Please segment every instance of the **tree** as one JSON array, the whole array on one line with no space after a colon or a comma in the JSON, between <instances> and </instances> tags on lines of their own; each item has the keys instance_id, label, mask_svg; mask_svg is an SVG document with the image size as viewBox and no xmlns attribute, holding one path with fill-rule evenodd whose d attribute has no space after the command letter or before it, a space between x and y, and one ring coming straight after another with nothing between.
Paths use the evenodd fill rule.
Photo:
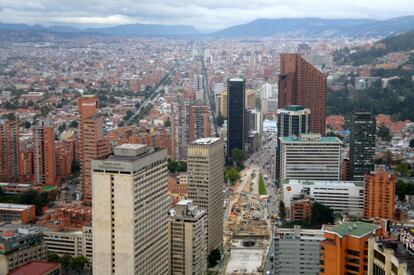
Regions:
<instances>
[{"instance_id":1,"label":"tree","mask_svg":"<svg viewBox=\"0 0 414 275\"><path fill-rule=\"evenodd\" d=\"M69 124L69 128L77 128L78 126L78 122L75 120L71 121Z\"/></svg>"},{"instance_id":2,"label":"tree","mask_svg":"<svg viewBox=\"0 0 414 275\"><path fill-rule=\"evenodd\" d=\"M391 133L389 128L388 128L383 124L381 124L377 132L378 137L379 137L384 141L391 141L392 137Z\"/></svg>"},{"instance_id":3,"label":"tree","mask_svg":"<svg viewBox=\"0 0 414 275\"><path fill-rule=\"evenodd\" d=\"M88 261L87 258L82 255L74 258L73 259L71 263L70 262L70 267L80 275L82 271L83 271Z\"/></svg>"},{"instance_id":4,"label":"tree","mask_svg":"<svg viewBox=\"0 0 414 275\"><path fill-rule=\"evenodd\" d=\"M208 255L208 267L211 268L216 266L220 260L221 258L221 254L219 248L215 249Z\"/></svg>"},{"instance_id":5,"label":"tree","mask_svg":"<svg viewBox=\"0 0 414 275\"><path fill-rule=\"evenodd\" d=\"M414 148L414 139L411 139L409 143L409 147L412 148Z\"/></svg>"},{"instance_id":6,"label":"tree","mask_svg":"<svg viewBox=\"0 0 414 275\"><path fill-rule=\"evenodd\" d=\"M405 176L409 176L410 167L408 163L404 161L401 161L396 167L396 171L401 175L399 176L407 177Z\"/></svg>"},{"instance_id":7,"label":"tree","mask_svg":"<svg viewBox=\"0 0 414 275\"><path fill-rule=\"evenodd\" d=\"M49 114L49 110L50 111L48 106L45 105L40 108L41 114L43 116L47 116Z\"/></svg>"},{"instance_id":8,"label":"tree","mask_svg":"<svg viewBox=\"0 0 414 275\"><path fill-rule=\"evenodd\" d=\"M279 216L282 220L286 219L286 208L284 202L281 200L279 203Z\"/></svg>"},{"instance_id":9,"label":"tree","mask_svg":"<svg viewBox=\"0 0 414 275\"><path fill-rule=\"evenodd\" d=\"M49 252L48 255L48 261L55 262L59 262L60 260L60 258L57 254Z\"/></svg>"},{"instance_id":10,"label":"tree","mask_svg":"<svg viewBox=\"0 0 414 275\"><path fill-rule=\"evenodd\" d=\"M390 150L386 150L384 154L383 160L384 158L384 163L389 167L390 167L392 163L393 155L391 151Z\"/></svg>"},{"instance_id":11,"label":"tree","mask_svg":"<svg viewBox=\"0 0 414 275\"><path fill-rule=\"evenodd\" d=\"M240 167L242 167L244 162L248 157L246 153L243 151L237 148L234 148L231 152L231 159Z\"/></svg>"},{"instance_id":12,"label":"tree","mask_svg":"<svg viewBox=\"0 0 414 275\"><path fill-rule=\"evenodd\" d=\"M223 127L224 122L224 118L222 114L220 113L216 118L216 122L217 126L221 127L222 125Z\"/></svg>"},{"instance_id":13,"label":"tree","mask_svg":"<svg viewBox=\"0 0 414 275\"><path fill-rule=\"evenodd\" d=\"M398 198L400 201L404 201L407 194L408 195L414 195L414 184L409 183L405 182L402 180L398 180L396 184L396 194Z\"/></svg>"},{"instance_id":14,"label":"tree","mask_svg":"<svg viewBox=\"0 0 414 275\"><path fill-rule=\"evenodd\" d=\"M60 258L60 262L65 271L65 274L68 274L68 270L71 265L71 264L73 260L72 256L68 255L65 255Z\"/></svg>"},{"instance_id":15,"label":"tree","mask_svg":"<svg viewBox=\"0 0 414 275\"><path fill-rule=\"evenodd\" d=\"M172 173L180 172L184 172L187 171L187 163L183 161L168 160L168 170Z\"/></svg>"},{"instance_id":16,"label":"tree","mask_svg":"<svg viewBox=\"0 0 414 275\"><path fill-rule=\"evenodd\" d=\"M232 167L226 170L225 177L226 181L230 181L231 184L233 184L238 180L240 179L240 173L233 167Z\"/></svg>"},{"instance_id":17,"label":"tree","mask_svg":"<svg viewBox=\"0 0 414 275\"><path fill-rule=\"evenodd\" d=\"M311 210L310 225L313 227L320 227L324 224L331 224L333 223L335 218L334 215L333 210L327 206L317 202L314 202Z\"/></svg>"}]
</instances>

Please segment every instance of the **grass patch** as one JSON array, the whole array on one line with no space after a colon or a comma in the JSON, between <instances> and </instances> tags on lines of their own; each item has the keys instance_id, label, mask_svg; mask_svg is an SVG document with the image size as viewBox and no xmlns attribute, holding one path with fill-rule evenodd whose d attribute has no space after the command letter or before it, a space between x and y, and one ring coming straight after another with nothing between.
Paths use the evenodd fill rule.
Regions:
<instances>
[{"instance_id":1,"label":"grass patch","mask_svg":"<svg viewBox=\"0 0 414 275\"><path fill-rule=\"evenodd\" d=\"M259 181L259 195L267 195L267 193L264 181L262 174L260 174Z\"/></svg>"}]
</instances>

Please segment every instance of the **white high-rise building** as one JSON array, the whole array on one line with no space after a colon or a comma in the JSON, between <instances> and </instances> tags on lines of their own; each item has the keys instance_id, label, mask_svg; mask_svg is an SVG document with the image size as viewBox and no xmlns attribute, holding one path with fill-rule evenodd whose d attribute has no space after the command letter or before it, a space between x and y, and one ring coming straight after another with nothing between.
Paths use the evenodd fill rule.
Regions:
<instances>
[{"instance_id":1,"label":"white high-rise building","mask_svg":"<svg viewBox=\"0 0 414 275\"><path fill-rule=\"evenodd\" d=\"M93 160L92 165L93 245L93 274L133 275L138 274L168 274L168 212L170 203L167 194L167 155L165 149L156 149L145 145L125 144L115 147L114 153L105 160Z\"/></svg>"},{"instance_id":2,"label":"white high-rise building","mask_svg":"<svg viewBox=\"0 0 414 275\"><path fill-rule=\"evenodd\" d=\"M303 134L299 137L280 137L280 180L290 179L313 180L340 180L341 154L341 150L342 142L336 137L323 137L319 134Z\"/></svg>"},{"instance_id":3,"label":"white high-rise building","mask_svg":"<svg viewBox=\"0 0 414 275\"><path fill-rule=\"evenodd\" d=\"M223 243L223 224L224 212L223 208L224 168L224 143L222 139L218 138L204 138L193 141L188 147L188 160L187 164L188 186L188 198L193 200L194 204L207 210L208 242L208 253L217 248Z\"/></svg>"},{"instance_id":4,"label":"white high-rise building","mask_svg":"<svg viewBox=\"0 0 414 275\"><path fill-rule=\"evenodd\" d=\"M170 274L186 274L191 275L193 274L202 275L206 274L207 270L207 215L206 211L194 205L191 200L181 200L176 204L175 208L170 210L169 225L169 249L170 253L169 258Z\"/></svg>"}]
</instances>

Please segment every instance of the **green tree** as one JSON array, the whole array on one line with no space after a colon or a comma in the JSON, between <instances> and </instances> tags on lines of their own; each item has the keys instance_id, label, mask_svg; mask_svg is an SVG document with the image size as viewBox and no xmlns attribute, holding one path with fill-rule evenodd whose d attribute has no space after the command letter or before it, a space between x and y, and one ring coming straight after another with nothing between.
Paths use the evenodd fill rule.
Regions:
<instances>
[{"instance_id":1,"label":"green tree","mask_svg":"<svg viewBox=\"0 0 414 275\"><path fill-rule=\"evenodd\" d=\"M396 170L400 175L404 177L409 176L410 168L409 164L407 162L403 161L401 161L401 162L397 164L396 169Z\"/></svg>"},{"instance_id":2,"label":"green tree","mask_svg":"<svg viewBox=\"0 0 414 275\"><path fill-rule=\"evenodd\" d=\"M243 151L237 148L234 148L231 152L231 158L239 167L243 167L243 164L245 160L247 160L248 157L246 153Z\"/></svg>"},{"instance_id":3,"label":"green tree","mask_svg":"<svg viewBox=\"0 0 414 275\"><path fill-rule=\"evenodd\" d=\"M396 194L398 198L400 201L404 201L407 194L408 195L414 195L414 184L409 183L405 182L402 180L398 180L396 184Z\"/></svg>"},{"instance_id":4,"label":"green tree","mask_svg":"<svg viewBox=\"0 0 414 275\"><path fill-rule=\"evenodd\" d=\"M282 220L286 219L286 208L284 203L282 199L279 203L279 216Z\"/></svg>"},{"instance_id":5,"label":"green tree","mask_svg":"<svg viewBox=\"0 0 414 275\"><path fill-rule=\"evenodd\" d=\"M60 258L57 254L49 252L48 255L48 261L55 262L59 262L60 260Z\"/></svg>"},{"instance_id":6,"label":"green tree","mask_svg":"<svg viewBox=\"0 0 414 275\"><path fill-rule=\"evenodd\" d=\"M382 123L378 129L377 133L378 137L379 137L384 141L391 141L392 137L391 133L389 128L388 128L383 124Z\"/></svg>"},{"instance_id":7,"label":"green tree","mask_svg":"<svg viewBox=\"0 0 414 275\"><path fill-rule=\"evenodd\" d=\"M331 224L333 223L335 218L333 210L327 206L317 202L314 202L311 210L310 225L313 227L319 227L323 225L324 224Z\"/></svg>"},{"instance_id":8,"label":"green tree","mask_svg":"<svg viewBox=\"0 0 414 275\"><path fill-rule=\"evenodd\" d=\"M233 167L232 167L226 170L225 177L226 181L230 181L230 182L232 185L238 180L241 178L240 175L240 173Z\"/></svg>"},{"instance_id":9,"label":"green tree","mask_svg":"<svg viewBox=\"0 0 414 275\"><path fill-rule=\"evenodd\" d=\"M208 267L211 268L216 266L220 260L221 258L221 254L219 248L215 249L208 255Z\"/></svg>"},{"instance_id":10,"label":"green tree","mask_svg":"<svg viewBox=\"0 0 414 275\"><path fill-rule=\"evenodd\" d=\"M224 122L224 118L222 114L220 113L216 118L216 122L217 126L221 127L222 125L223 127Z\"/></svg>"},{"instance_id":11,"label":"green tree","mask_svg":"<svg viewBox=\"0 0 414 275\"><path fill-rule=\"evenodd\" d=\"M60 258L60 262L65 272L65 274L68 274L69 268L70 267L73 260L72 256L68 255L65 255Z\"/></svg>"},{"instance_id":12,"label":"green tree","mask_svg":"<svg viewBox=\"0 0 414 275\"><path fill-rule=\"evenodd\" d=\"M40 109L42 117L43 116L47 116L49 114L50 110L48 106L46 105L42 106Z\"/></svg>"},{"instance_id":13,"label":"green tree","mask_svg":"<svg viewBox=\"0 0 414 275\"><path fill-rule=\"evenodd\" d=\"M84 270L86 265L88 262L87 258L82 255L74 258L70 264L71 269L75 271L80 275L83 270Z\"/></svg>"}]
</instances>

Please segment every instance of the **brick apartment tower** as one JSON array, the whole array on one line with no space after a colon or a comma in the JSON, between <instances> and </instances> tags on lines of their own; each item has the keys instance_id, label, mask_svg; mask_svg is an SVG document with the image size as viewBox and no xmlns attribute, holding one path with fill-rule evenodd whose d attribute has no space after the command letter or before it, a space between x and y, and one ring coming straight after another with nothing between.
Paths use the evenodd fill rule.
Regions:
<instances>
[{"instance_id":1,"label":"brick apartment tower","mask_svg":"<svg viewBox=\"0 0 414 275\"><path fill-rule=\"evenodd\" d=\"M37 185L58 185L56 174L56 164L55 157L56 159L55 148L55 142L53 122L49 120L44 119L38 121L38 125L33 128L34 159L34 183Z\"/></svg>"},{"instance_id":2,"label":"brick apartment tower","mask_svg":"<svg viewBox=\"0 0 414 275\"><path fill-rule=\"evenodd\" d=\"M195 140L201 138L205 138L210 136L210 130L209 117L208 106L202 105L194 105L192 106L191 107L191 140Z\"/></svg>"},{"instance_id":3,"label":"brick apartment tower","mask_svg":"<svg viewBox=\"0 0 414 275\"><path fill-rule=\"evenodd\" d=\"M365 176L364 191L365 196L364 203L364 218L368 219L375 218L392 219L394 218L395 204L395 188L397 179L395 175L391 175L382 169L378 169L370 174Z\"/></svg>"},{"instance_id":4,"label":"brick apartment tower","mask_svg":"<svg viewBox=\"0 0 414 275\"><path fill-rule=\"evenodd\" d=\"M279 96L278 103L278 108L283 108L288 105L301 105L311 110L310 130L314 133L319 133L323 136L325 133L326 105L327 84L325 75L307 61L299 54L280 54Z\"/></svg>"},{"instance_id":5,"label":"brick apartment tower","mask_svg":"<svg viewBox=\"0 0 414 275\"><path fill-rule=\"evenodd\" d=\"M81 121L80 126L79 153L80 151L81 181L83 197L83 201L88 202L92 202L91 177L91 161L93 160L105 158L109 153L109 144L104 138L103 126L104 122L103 117L98 112L99 105L98 98L94 95L87 95L81 97L78 102Z\"/></svg>"},{"instance_id":6,"label":"brick apartment tower","mask_svg":"<svg viewBox=\"0 0 414 275\"><path fill-rule=\"evenodd\" d=\"M19 142L19 121L17 117L12 119L0 119L0 182L17 182L19 179L19 153L20 149Z\"/></svg>"},{"instance_id":7,"label":"brick apartment tower","mask_svg":"<svg viewBox=\"0 0 414 275\"><path fill-rule=\"evenodd\" d=\"M187 160L187 147L191 140L191 113L190 100L187 98L177 97L175 102L172 105L172 158L176 160Z\"/></svg>"}]
</instances>

